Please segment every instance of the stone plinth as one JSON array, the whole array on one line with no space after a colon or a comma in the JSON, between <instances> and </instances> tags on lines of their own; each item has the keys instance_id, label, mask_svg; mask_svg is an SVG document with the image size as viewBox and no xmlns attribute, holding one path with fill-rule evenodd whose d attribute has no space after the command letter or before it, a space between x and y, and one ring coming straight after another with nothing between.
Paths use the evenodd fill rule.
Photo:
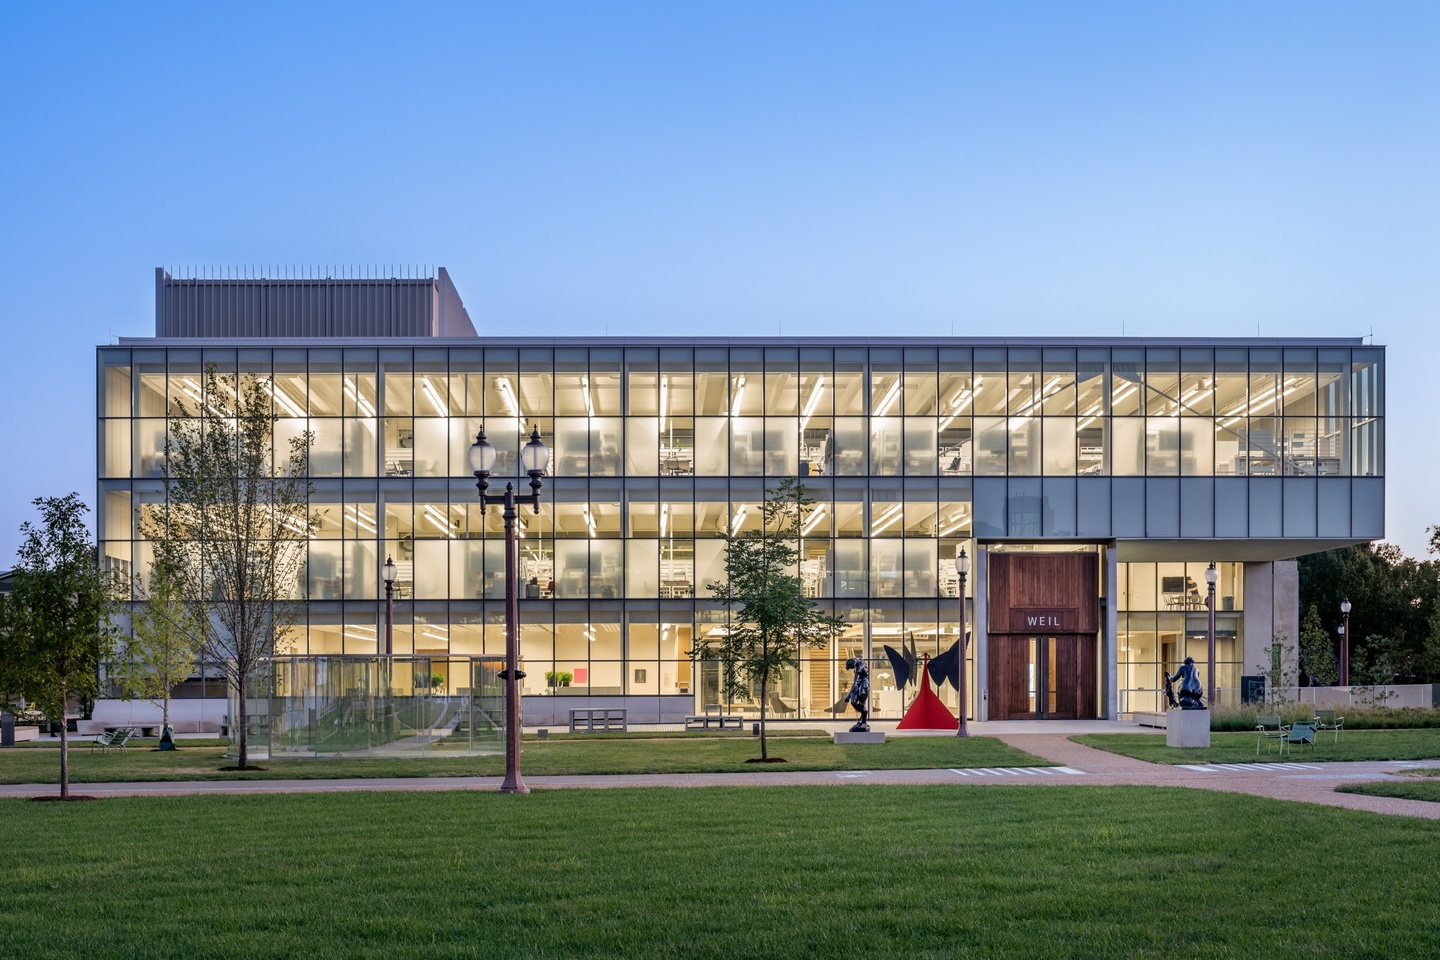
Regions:
<instances>
[{"instance_id":1,"label":"stone plinth","mask_svg":"<svg viewBox=\"0 0 1440 960\"><path fill-rule=\"evenodd\" d=\"M885 742L886 734L882 731L856 732L846 731L833 733L834 744L881 744Z\"/></svg>"},{"instance_id":2,"label":"stone plinth","mask_svg":"<svg viewBox=\"0 0 1440 960\"><path fill-rule=\"evenodd\" d=\"M1166 741L1169 748L1202 748L1210 746L1210 717L1208 709L1194 710L1170 709L1166 715Z\"/></svg>"}]
</instances>

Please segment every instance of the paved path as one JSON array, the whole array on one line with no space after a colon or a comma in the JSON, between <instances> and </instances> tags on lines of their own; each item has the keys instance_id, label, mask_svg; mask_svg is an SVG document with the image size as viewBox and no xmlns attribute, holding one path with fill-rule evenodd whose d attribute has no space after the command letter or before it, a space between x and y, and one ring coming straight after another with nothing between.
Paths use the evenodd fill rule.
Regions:
<instances>
[{"instance_id":1,"label":"paved path","mask_svg":"<svg viewBox=\"0 0 1440 960\"><path fill-rule=\"evenodd\" d=\"M1154 764L1092 748L1054 734L1000 735L1002 741L1048 760L1088 772L1087 783L1110 785L1171 786L1244 793L1279 799L1440 820L1440 803L1335 792L1335 786L1348 781L1386 779L1399 770L1432 764L1396 762L1342 762L1166 765Z\"/></svg>"},{"instance_id":2,"label":"paved path","mask_svg":"<svg viewBox=\"0 0 1440 960\"><path fill-rule=\"evenodd\" d=\"M1060 765L1053 767L850 771L803 771L767 770L733 773L559 776L526 776L526 784L533 789L652 787L769 786L861 784L942 785L951 784L1172 786L1240 793L1396 815L1440 819L1440 803L1336 793L1334 787L1345 781L1384 779L1403 769L1434 764L1396 762L1313 762L1158 765L1102 751L1070 741L1065 734L1007 733L999 737L1010 745ZM425 777L360 779L85 783L72 785L75 793L100 797L129 796L208 795L377 791L497 790L500 777ZM54 784L0 785L0 797L26 797L55 794Z\"/></svg>"}]
</instances>

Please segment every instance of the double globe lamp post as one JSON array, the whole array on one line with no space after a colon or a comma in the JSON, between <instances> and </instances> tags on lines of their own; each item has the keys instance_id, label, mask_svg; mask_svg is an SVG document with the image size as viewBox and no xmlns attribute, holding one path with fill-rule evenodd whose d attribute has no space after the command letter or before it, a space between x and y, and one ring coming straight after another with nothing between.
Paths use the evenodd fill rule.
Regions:
<instances>
[{"instance_id":1,"label":"double globe lamp post","mask_svg":"<svg viewBox=\"0 0 1440 960\"><path fill-rule=\"evenodd\" d=\"M1340 607L1342 614L1340 661L1340 685L1349 687L1350 681L1350 628L1349 624L1352 605L1347 596L1343 598Z\"/></svg>"},{"instance_id":2,"label":"double globe lamp post","mask_svg":"<svg viewBox=\"0 0 1440 960\"><path fill-rule=\"evenodd\" d=\"M530 478L531 493L517 496L513 482L507 482L504 494L492 495L487 492L497 458L497 451L487 440L482 427L468 452L469 464L475 477L483 513L491 504L502 506L505 534L505 594L506 666L499 676L505 685L505 701L506 773L498 792L524 794L529 792L522 779L519 767L520 743L520 682L526 675L518 669L519 654L516 513L517 502L531 505L535 513L539 514L541 479L550 461L550 451L540 438L538 427L533 427L530 439L520 452L521 465Z\"/></svg>"}]
</instances>

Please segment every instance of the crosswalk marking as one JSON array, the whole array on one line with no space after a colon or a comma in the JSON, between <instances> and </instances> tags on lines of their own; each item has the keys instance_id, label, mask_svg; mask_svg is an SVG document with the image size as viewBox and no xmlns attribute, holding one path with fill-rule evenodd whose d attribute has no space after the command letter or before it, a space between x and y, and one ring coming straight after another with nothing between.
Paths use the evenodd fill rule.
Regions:
<instances>
[{"instance_id":1,"label":"crosswalk marking","mask_svg":"<svg viewBox=\"0 0 1440 960\"><path fill-rule=\"evenodd\" d=\"M1054 767L1022 768L951 768L948 772L965 777L1041 776L1067 775L1072 776L1084 776L1084 772L1066 766Z\"/></svg>"},{"instance_id":2,"label":"crosswalk marking","mask_svg":"<svg viewBox=\"0 0 1440 960\"><path fill-rule=\"evenodd\" d=\"M1238 772L1272 772L1278 770L1323 770L1324 768L1316 765L1288 762L1276 763L1221 763L1205 765L1178 765L1183 769L1195 772L1214 773L1225 771Z\"/></svg>"}]
</instances>

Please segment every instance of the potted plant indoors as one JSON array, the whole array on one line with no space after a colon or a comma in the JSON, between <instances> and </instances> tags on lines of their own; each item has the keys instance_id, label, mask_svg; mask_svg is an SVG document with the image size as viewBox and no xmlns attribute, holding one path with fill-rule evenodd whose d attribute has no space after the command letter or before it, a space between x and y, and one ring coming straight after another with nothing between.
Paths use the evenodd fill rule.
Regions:
<instances>
[{"instance_id":1,"label":"potted plant indoors","mask_svg":"<svg viewBox=\"0 0 1440 960\"><path fill-rule=\"evenodd\" d=\"M574 675L567 671L547 671L545 675L548 686L553 689L559 687L569 687Z\"/></svg>"}]
</instances>

